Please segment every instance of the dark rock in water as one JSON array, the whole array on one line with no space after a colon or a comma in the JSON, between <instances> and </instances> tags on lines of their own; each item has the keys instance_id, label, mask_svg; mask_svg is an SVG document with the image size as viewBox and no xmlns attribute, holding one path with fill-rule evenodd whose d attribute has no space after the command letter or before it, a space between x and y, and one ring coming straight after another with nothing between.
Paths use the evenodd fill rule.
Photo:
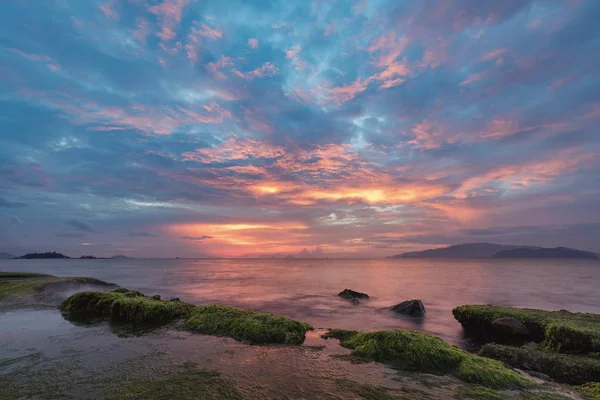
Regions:
<instances>
[{"instance_id":1,"label":"dark rock in water","mask_svg":"<svg viewBox=\"0 0 600 400\"><path fill-rule=\"evenodd\" d=\"M511 317L506 317L502 318L495 319L491 324L498 329L503 330L512 335L517 335L530 336L530 331L522 322L515 318Z\"/></svg>"},{"instance_id":2,"label":"dark rock in water","mask_svg":"<svg viewBox=\"0 0 600 400\"><path fill-rule=\"evenodd\" d=\"M421 317L425 315L426 311L423 302L420 300L409 300L398 304L390 308L393 311L399 314L409 315L415 317Z\"/></svg>"},{"instance_id":3,"label":"dark rock in water","mask_svg":"<svg viewBox=\"0 0 600 400\"><path fill-rule=\"evenodd\" d=\"M168 301L181 301L180 298L176 297L174 298L172 298Z\"/></svg>"},{"instance_id":4,"label":"dark rock in water","mask_svg":"<svg viewBox=\"0 0 600 400\"><path fill-rule=\"evenodd\" d=\"M358 299L352 299L351 301L353 305L359 305L360 303Z\"/></svg>"},{"instance_id":5,"label":"dark rock in water","mask_svg":"<svg viewBox=\"0 0 600 400\"><path fill-rule=\"evenodd\" d=\"M348 300L359 299L369 299L369 295L349 289L344 289L343 291L338 294L338 296Z\"/></svg>"},{"instance_id":6,"label":"dark rock in water","mask_svg":"<svg viewBox=\"0 0 600 400\"><path fill-rule=\"evenodd\" d=\"M533 350L521 347L516 347L494 344L485 344L478 355L499 360L513 367L529 371L535 371L546 375L559 383L563 383L579 385L588 382L595 382L600 381L600 360L592 357L562 354Z\"/></svg>"},{"instance_id":7,"label":"dark rock in water","mask_svg":"<svg viewBox=\"0 0 600 400\"><path fill-rule=\"evenodd\" d=\"M157 294L158 295L153 295L151 298L155 300L161 300L161 296Z\"/></svg>"}]
</instances>

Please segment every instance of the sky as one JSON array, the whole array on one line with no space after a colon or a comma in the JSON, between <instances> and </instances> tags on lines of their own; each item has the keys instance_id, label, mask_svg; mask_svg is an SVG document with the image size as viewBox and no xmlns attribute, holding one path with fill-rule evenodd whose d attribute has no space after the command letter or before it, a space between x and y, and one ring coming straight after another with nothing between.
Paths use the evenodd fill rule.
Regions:
<instances>
[{"instance_id":1,"label":"sky","mask_svg":"<svg viewBox=\"0 0 600 400\"><path fill-rule=\"evenodd\" d=\"M105 0L14 0L3 3L0 15L0 250L16 254L32 251L59 251L72 256L124 254L139 257L245 257L272 256L383 257L402 252L468 242L564 246L600 252L600 1L590 0L389 0Z\"/></svg>"}]
</instances>

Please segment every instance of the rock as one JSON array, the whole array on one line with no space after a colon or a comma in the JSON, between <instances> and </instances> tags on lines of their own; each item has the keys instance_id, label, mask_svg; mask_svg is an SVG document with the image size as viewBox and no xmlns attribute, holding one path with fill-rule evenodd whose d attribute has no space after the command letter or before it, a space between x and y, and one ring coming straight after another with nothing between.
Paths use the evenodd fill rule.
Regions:
<instances>
[{"instance_id":1,"label":"rock","mask_svg":"<svg viewBox=\"0 0 600 400\"><path fill-rule=\"evenodd\" d=\"M354 298L354 299L351 300L352 304L354 305L358 305L360 304L359 300Z\"/></svg>"},{"instance_id":2,"label":"rock","mask_svg":"<svg viewBox=\"0 0 600 400\"><path fill-rule=\"evenodd\" d=\"M369 295L349 289L344 289L343 291L338 294L338 296L348 300L359 299L369 299Z\"/></svg>"},{"instance_id":3,"label":"rock","mask_svg":"<svg viewBox=\"0 0 600 400\"><path fill-rule=\"evenodd\" d=\"M539 347L537 343L533 342L529 342L529 343L522 345L521 347L527 350L532 351L537 351Z\"/></svg>"},{"instance_id":4,"label":"rock","mask_svg":"<svg viewBox=\"0 0 600 400\"><path fill-rule=\"evenodd\" d=\"M174 298L172 298L168 301L181 301L180 298L176 297Z\"/></svg>"},{"instance_id":5,"label":"rock","mask_svg":"<svg viewBox=\"0 0 600 400\"><path fill-rule=\"evenodd\" d=\"M159 295L153 295L151 298L151 299L156 300L161 300L161 296Z\"/></svg>"},{"instance_id":6,"label":"rock","mask_svg":"<svg viewBox=\"0 0 600 400\"><path fill-rule=\"evenodd\" d=\"M515 368L530 371L538 372L548 376L557 382L578 385L588 382L596 382L600 381L600 360L590 357L575 355L569 355L535 350L531 350L521 347L515 347L488 343L483 346L479 353L480 356L491 358L501 361Z\"/></svg>"},{"instance_id":7,"label":"rock","mask_svg":"<svg viewBox=\"0 0 600 400\"><path fill-rule=\"evenodd\" d=\"M494 327L499 328L503 330L512 335L516 335L529 336L530 332L529 330L522 322L515 318L511 317L505 317L503 318L499 318L493 321L492 324Z\"/></svg>"},{"instance_id":8,"label":"rock","mask_svg":"<svg viewBox=\"0 0 600 400\"><path fill-rule=\"evenodd\" d=\"M415 317L423 317L426 312L423 302L420 300L409 300L398 304L390 308L393 311L399 314L409 315Z\"/></svg>"}]
</instances>

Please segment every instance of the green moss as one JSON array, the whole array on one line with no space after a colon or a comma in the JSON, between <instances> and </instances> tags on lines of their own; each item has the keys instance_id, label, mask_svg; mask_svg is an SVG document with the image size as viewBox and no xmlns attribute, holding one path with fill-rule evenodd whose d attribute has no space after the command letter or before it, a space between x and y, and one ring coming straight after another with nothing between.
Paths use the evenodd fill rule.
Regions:
<instances>
[{"instance_id":1,"label":"green moss","mask_svg":"<svg viewBox=\"0 0 600 400\"><path fill-rule=\"evenodd\" d=\"M218 372L199 370L192 365L188 364L179 371L170 374L163 379L155 379L139 381L133 383L121 390L113 400L170 400L174 399L181 400L214 399L231 400L243 400L243 396L235 387L231 382L223 378Z\"/></svg>"},{"instance_id":2,"label":"green moss","mask_svg":"<svg viewBox=\"0 0 600 400\"><path fill-rule=\"evenodd\" d=\"M577 390L578 389L584 393L589 400L600 400L600 382L592 382L577 387Z\"/></svg>"},{"instance_id":3,"label":"green moss","mask_svg":"<svg viewBox=\"0 0 600 400\"><path fill-rule=\"evenodd\" d=\"M600 315L580 313L572 313L565 311L556 311L552 312L532 309L527 309L478 305L468 305L458 307L453 310L454 317L461 323L466 330L477 331L497 342L510 339L505 332L499 332L491 323L498 318L509 317L516 318L526 325L531 332L530 339L539 342L547 349L560 352L573 353L587 353L600 351Z\"/></svg>"},{"instance_id":4,"label":"green moss","mask_svg":"<svg viewBox=\"0 0 600 400\"><path fill-rule=\"evenodd\" d=\"M50 275L28 273L0 272L0 302L11 304L21 304L41 302L58 301L57 298L61 292L68 290L76 290L84 286L115 287L116 285L92 278L78 277L57 277Z\"/></svg>"},{"instance_id":5,"label":"green moss","mask_svg":"<svg viewBox=\"0 0 600 400\"><path fill-rule=\"evenodd\" d=\"M492 389L483 386L477 385L471 385L469 386L461 387L458 392L456 396L458 399L481 400L504 400L510 398L504 394Z\"/></svg>"},{"instance_id":6,"label":"green moss","mask_svg":"<svg viewBox=\"0 0 600 400\"><path fill-rule=\"evenodd\" d=\"M517 400L572 400L572 397L569 397L553 393L543 392L528 392L520 394Z\"/></svg>"},{"instance_id":7,"label":"green moss","mask_svg":"<svg viewBox=\"0 0 600 400\"><path fill-rule=\"evenodd\" d=\"M459 366L458 370L455 374L458 378L466 382L478 384L488 387L498 389L529 386L528 382L516 372L507 368L500 362L472 355L468 353L470 355L464 359Z\"/></svg>"},{"instance_id":8,"label":"green moss","mask_svg":"<svg viewBox=\"0 0 600 400\"><path fill-rule=\"evenodd\" d=\"M185 323L186 328L199 333L211 335L228 336L240 341L255 344L279 343L288 344L300 344L304 342L306 331L313 329L310 325L285 317L238 308L218 305L195 306Z\"/></svg>"},{"instance_id":9,"label":"green moss","mask_svg":"<svg viewBox=\"0 0 600 400\"><path fill-rule=\"evenodd\" d=\"M112 321L126 323L162 324L187 316L194 306L183 302L158 300L147 297L136 291L128 291L118 288L115 292L95 291L78 293L69 297L59 305L59 309L65 313L76 317L107 318Z\"/></svg>"},{"instance_id":10,"label":"green moss","mask_svg":"<svg viewBox=\"0 0 600 400\"><path fill-rule=\"evenodd\" d=\"M420 372L438 374L453 374L465 382L474 383L493 388L527 387L530 383L515 372L506 368L499 362L473 355L448 344L437 337L423 333L403 330L381 331L364 333L340 330L332 330L327 333L329 337L339 338L342 346L352 349L352 355L367 359L389 363L397 367Z\"/></svg>"},{"instance_id":11,"label":"green moss","mask_svg":"<svg viewBox=\"0 0 600 400\"><path fill-rule=\"evenodd\" d=\"M516 368L540 372L547 375L551 378L558 382L572 384L581 384L594 381L600 381L600 360L583 356L575 355L569 355L539 351L516 347L492 344L487 344L480 350L480 355L499 360Z\"/></svg>"}]
</instances>

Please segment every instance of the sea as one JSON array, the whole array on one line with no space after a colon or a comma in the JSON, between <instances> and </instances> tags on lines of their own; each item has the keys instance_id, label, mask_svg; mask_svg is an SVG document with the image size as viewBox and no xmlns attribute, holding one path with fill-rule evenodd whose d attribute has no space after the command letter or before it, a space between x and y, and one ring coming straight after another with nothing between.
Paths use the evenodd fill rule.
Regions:
<instances>
[{"instance_id":1,"label":"sea","mask_svg":"<svg viewBox=\"0 0 600 400\"><path fill-rule=\"evenodd\" d=\"M600 260L462 260L416 259L157 259L92 260L60 259L56 260L0 260L0 271L40 272L60 276L78 276L93 277L150 295L158 294L167 299L175 297L194 304L225 304L283 315L309 323L318 330L309 334L306 343L324 345L320 335L327 327L368 331L386 329L411 329L439 336L446 341L468 350L475 346L452 316L452 308L466 304L486 304L579 312L600 313ZM327 341L325 351L294 352L288 348L243 345L228 338L217 338L191 334L182 330L168 329L142 336L126 337L113 333L107 323L90 326L82 326L66 321L55 308L0 311L0 376L7 373L33 374L50 385L55 384L59 398L97 398L86 371L104 371L104 377L120 369L114 365L121 363L127 371L133 371L132 361L149 357L158 363L198 362L201 366L221 371L249 393L259 393L258 398L320 398L315 393L336 393L331 375L380 383L396 380L398 373L382 366L364 366L331 359L331 354L346 351ZM394 314L389 307L411 298L422 300L426 309L425 318L411 318ZM356 306L336 295L346 288L366 293L371 297ZM1 361L23 358L23 362L4 365ZM69 391L60 385L62 379L68 380ZM23 368L31 368L31 372L25 373ZM62 373L54 374L60 366Z\"/></svg>"}]
</instances>

